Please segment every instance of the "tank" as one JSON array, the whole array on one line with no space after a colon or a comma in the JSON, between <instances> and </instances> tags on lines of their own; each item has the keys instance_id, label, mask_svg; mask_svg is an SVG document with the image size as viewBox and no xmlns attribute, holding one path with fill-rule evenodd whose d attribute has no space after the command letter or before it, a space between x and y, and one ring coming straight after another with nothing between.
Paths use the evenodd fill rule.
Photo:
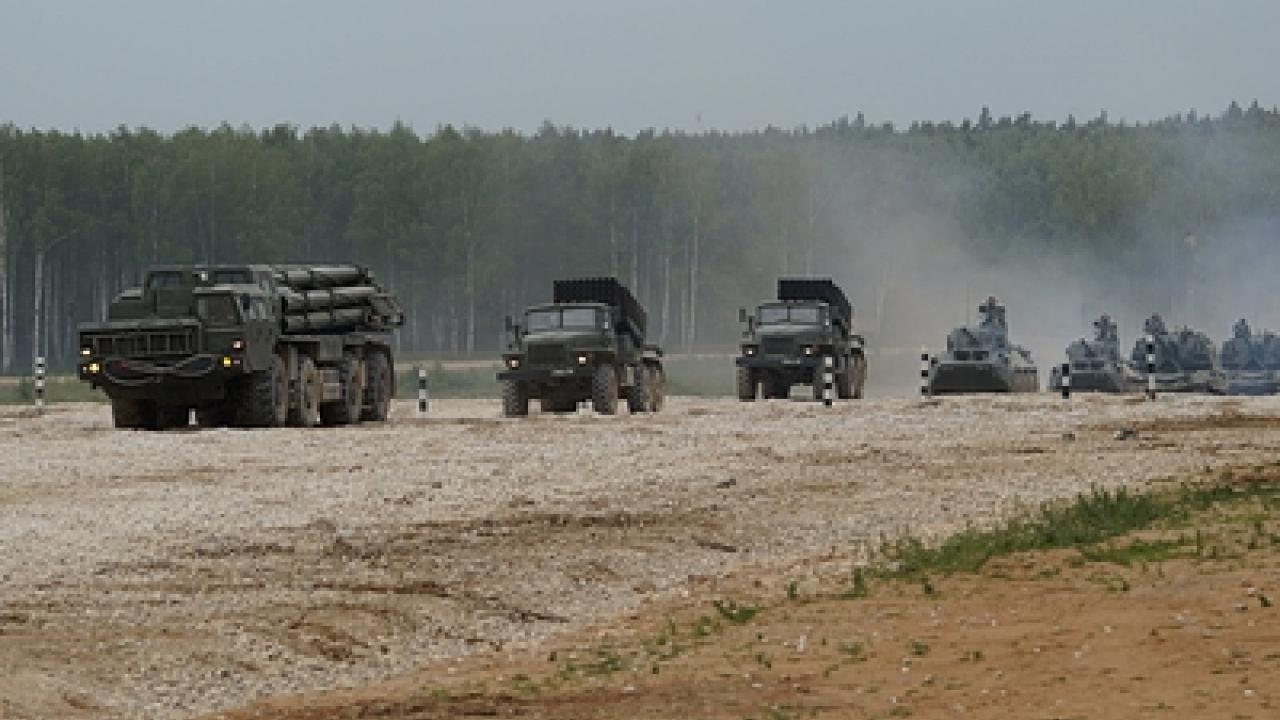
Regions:
<instances>
[{"instance_id":1,"label":"tank","mask_svg":"<svg viewBox=\"0 0 1280 720\"><path fill-rule=\"evenodd\" d=\"M1155 358L1154 386L1158 392L1219 393L1226 390L1225 379L1218 368L1217 353L1207 334L1185 327L1170 331L1159 314L1154 314L1144 322L1144 335L1136 340L1131 356L1133 375L1141 387L1146 387L1149 380L1147 369L1147 337L1152 338Z\"/></svg>"},{"instance_id":2,"label":"tank","mask_svg":"<svg viewBox=\"0 0 1280 720\"><path fill-rule=\"evenodd\" d=\"M1005 309L995 297L990 297L978 307L980 320L978 326L957 328L948 335L946 351L934 359L929 370L928 386L931 394L1000 393L1036 392L1039 388L1038 371L1029 351L1009 342Z\"/></svg>"},{"instance_id":3,"label":"tank","mask_svg":"<svg viewBox=\"0 0 1280 720\"><path fill-rule=\"evenodd\" d=\"M1125 361L1119 349L1117 324L1105 313L1093 323L1094 333L1093 340L1082 338L1070 344L1066 349L1067 362L1070 367L1071 387L1073 391L1118 393L1132 390L1134 382L1131 369ZM1061 366L1056 366L1051 370L1050 389L1060 390L1062 386Z\"/></svg>"},{"instance_id":4,"label":"tank","mask_svg":"<svg viewBox=\"0 0 1280 720\"><path fill-rule=\"evenodd\" d=\"M1255 335L1245 319L1240 319L1233 327L1233 337L1223 343L1219 362L1224 375L1225 393L1233 395L1275 395L1280 388L1280 339L1270 331Z\"/></svg>"}]
</instances>

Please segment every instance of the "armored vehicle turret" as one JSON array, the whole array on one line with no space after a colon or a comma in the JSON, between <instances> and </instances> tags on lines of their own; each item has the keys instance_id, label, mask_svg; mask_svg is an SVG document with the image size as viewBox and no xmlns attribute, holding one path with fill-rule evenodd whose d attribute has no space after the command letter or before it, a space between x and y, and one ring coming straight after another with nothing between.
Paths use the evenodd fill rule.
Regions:
<instances>
[{"instance_id":1,"label":"armored vehicle turret","mask_svg":"<svg viewBox=\"0 0 1280 720\"><path fill-rule=\"evenodd\" d=\"M1147 338L1151 339L1155 358L1154 387L1159 392L1210 392L1217 393L1225 391L1225 380L1217 366L1217 356L1214 346L1206 334L1184 327L1170 332L1160 314L1154 314L1144 322L1144 335L1136 340L1131 356L1131 363L1135 377L1144 388L1149 380L1147 364Z\"/></svg>"},{"instance_id":2,"label":"armored vehicle turret","mask_svg":"<svg viewBox=\"0 0 1280 720\"><path fill-rule=\"evenodd\" d=\"M1105 314L1093 323L1094 335L1092 340L1080 338L1065 348L1070 372L1070 388L1075 391L1124 392L1131 390L1133 385L1132 372L1119 350L1117 326L1110 316ZM1062 386L1062 374L1059 365L1051 369L1050 388L1059 391Z\"/></svg>"},{"instance_id":3,"label":"armored vehicle turret","mask_svg":"<svg viewBox=\"0 0 1280 720\"><path fill-rule=\"evenodd\" d=\"M946 351L934 359L929 370L928 387L930 394L995 393L1037 392L1039 388L1037 368L1028 350L1009 342L1005 310L995 297L989 297L978 309L980 320L976 327L960 327L948 334Z\"/></svg>"},{"instance_id":4,"label":"armored vehicle turret","mask_svg":"<svg viewBox=\"0 0 1280 720\"><path fill-rule=\"evenodd\" d=\"M1225 392L1232 395L1270 395L1280 391L1280 338L1269 332L1254 334L1246 320L1241 319L1233 327L1233 337L1223 343L1220 358L1221 368L1225 377Z\"/></svg>"},{"instance_id":5,"label":"armored vehicle turret","mask_svg":"<svg viewBox=\"0 0 1280 720\"><path fill-rule=\"evenodd\" d=\"M590 400L597 413L615 414L619 398L625 399L631 412L657 412L665 402L665 381L660 348L646 342L646 314L629 290L614 277L556 280L551 303L528 307L519 323L508 318L509 345L502 358L506 368L497 375L503 387L504 416L527 416L530 399L539 399L544 412L574 412L579 402Z\"/></svg>"},{"instance_id":6,"label":"armored vehicle turret","mask_svg":"<svg viewBox=\"0 0 1280 720\"><path fill-rule=\"evenodd\" d=\"M831 279L778 279L777 301L761 304L752 315L740 309L740 321L745 323L741 354L736 360L738 398L743 401L752 401L761 393L765 399L787 398L793 385L800 384L811 385L813 399L822 399L824 370L830 357L836 394L840 399L862 398L866 374L866 362L862 337L852 331L853 310L843 292Z\"/></svg>"},{"instance_id":7,"label":"armored vehicle turret","mask_svg":"<svg viewBox=\"0 0 1280 720\"><path fill-rule=\"evenodd\" d=\"M391 333L404 319L396 299L377 285L371 273L361 266L173 265L149 268L140 287L124 291L110 304L107 322L81 324L79 377L110 396L114 423L119 428L162 429L187 426L193 409L200 426L267 427L289 425L344 424L386 418L394 390Z\"/></svg>"}]
</instances>

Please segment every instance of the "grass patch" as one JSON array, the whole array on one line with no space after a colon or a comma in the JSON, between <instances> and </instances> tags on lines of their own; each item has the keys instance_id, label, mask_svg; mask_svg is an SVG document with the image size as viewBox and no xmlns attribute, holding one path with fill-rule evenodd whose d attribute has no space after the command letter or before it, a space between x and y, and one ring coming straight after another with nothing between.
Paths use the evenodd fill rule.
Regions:
<instances>
[{"instance_id":1,"label":"grass patch","mask_svg":"<svg viewBox=\"0 0 1280 720\"><path fill-rule=\"evenodd\" d=\"M1068 502L1047 503L1031 516L1011 519L992 529L967 528L933 547L912 536L883 544L880 552L885 561L876 574L888 578L908 578L926 583L929 573L979 572L991 558L1023 552L1076 548L1085 553L1084 558L1127 565L1133 562L1154 562L1180 554L1182 543L1136 540L1122 547L1094 548L1105 541L1151 527L1159 521L1183 522L1221 502L1257 498L1266 503L1280 491L1280 484L1273 480L1242 482L1237 477L1230 482L1211 485L1186 485L1171 491L1145 493L1097 488ZM1197 531L1197 555L1202 554L1203 539Z\"/></svg>"},{"instance_id":2,"label":"grass patch","mask_svg":"<svg viewBox=\"0 0 1280 720\"><path fill-rule=\"evenodd\" d=\"M1116 546L1108 544L1101 546L1081 549L1080 553L1088 562L1104 562L1128 567L1136 564L1155 563L1181 557L1187 557L1193 555L1186 547L1186 543L1180 540L1164 540L1146 541L1138 539L1124 545Z\"/></svg>"},{"instance_id":3,"label":"grass patch","mask_svg":"<svg viewBox=\"0 0 1280 720\"><path fill-rule=\"evenodd\" d=\"M731 600L715 600L713 604L720 616L725 620L733 624L745 624L754 618L761 610L760 605L740 604Z\"/></svg>"},{"instance_id":4,"label":"grass patch","mask_svg":"<svg viewBox=\"0 0 1280 720\"><path fill-rule=\"evenodd\" d=\"M51 376L46 379L46 387L45 398L47 403L70 402L106 402L108 398L100 391L94 390L86 383L73 376L67 375ZM29 377L20 377L15 379L4 378L4 382L0 384L0 404L13 405L34 405L34 380Z\"/></svg>"}]
</instances>

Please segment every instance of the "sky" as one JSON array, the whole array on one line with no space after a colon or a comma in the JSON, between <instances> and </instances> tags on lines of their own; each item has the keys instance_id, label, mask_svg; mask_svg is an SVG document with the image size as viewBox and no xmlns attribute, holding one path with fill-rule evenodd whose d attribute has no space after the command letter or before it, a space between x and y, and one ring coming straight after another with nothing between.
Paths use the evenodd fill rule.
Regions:
<instances>
[{"instance_id":1,"label":"sky","mask_svg":"<svg viewBox=\"0 0 1280 720\"><path fill-rule=\"evenodd\" d=\"M637 2L598 0L341 0L115 0L0 0L0 121L31 128L105 132L123 124L170 132L189 126L339 125L386 129L399 120L423 132L447 124L532 131L544 122L633 133L647 128L732 131L822 124L861 111L872 122L961 121L988 105L996 116L1029 112L1042 119L1093 118L1105 109L1112 120L1147 121L1192 109L1217 115L1232 100L1280 105L1280 3L1276 0L1052 0L876 0L648 0Z\"/></svg>"}]
</instances>

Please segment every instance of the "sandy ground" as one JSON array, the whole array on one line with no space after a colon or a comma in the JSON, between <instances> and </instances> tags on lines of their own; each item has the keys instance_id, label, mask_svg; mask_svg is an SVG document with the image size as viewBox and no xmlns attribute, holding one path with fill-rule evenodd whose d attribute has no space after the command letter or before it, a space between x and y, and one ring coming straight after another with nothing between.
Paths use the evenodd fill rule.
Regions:
<instances>
[{"instance_id":1,"label":"sandy ground","mask_svg":"<svg viewBox=\"0 0 1280 720\"><path fill-rule=\"evenodd\" d=\"M877 400L824 408L814 403L676 399L657 417L536 416L522 420L499 419L493 401L436 402L430 419L415 418L412 403L398 404L392 423L341 429L146 433L113 431L101 405L61 405L38 419L17 408L0 408L0 718L185 717L283 693L357 685L394 676L433 660L523 647L699 592L700 585L739 570L856 555L859 546L896 533L937 534L1096 485L1114 486L1273 458L1280 447L1280 402L1274 399L1166 398L1152 404L1125 398L1077 398L1069 403L1044 395L1024 398L950 398L943 401Z\"/></svg>"}]
</instances>

